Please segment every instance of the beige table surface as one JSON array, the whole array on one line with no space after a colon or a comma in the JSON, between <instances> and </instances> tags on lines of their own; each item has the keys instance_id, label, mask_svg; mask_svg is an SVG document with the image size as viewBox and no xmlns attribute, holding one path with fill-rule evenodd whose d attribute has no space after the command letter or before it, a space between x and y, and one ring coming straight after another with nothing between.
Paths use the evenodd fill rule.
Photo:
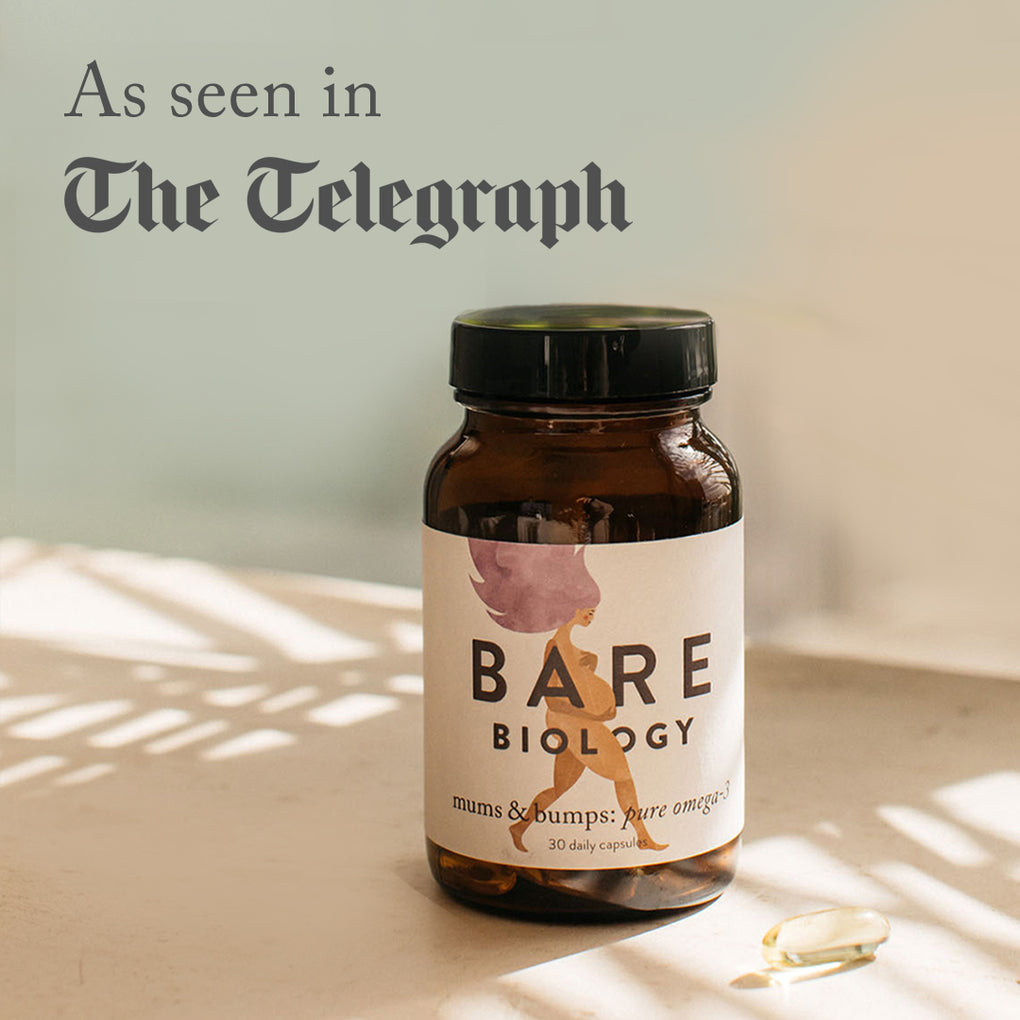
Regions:
<instances>
[{"instance_id":1,"label":"beige table surface","mask_svg":"<svg viewBox=\"0 0 1020 1020\"><path fill-rule=\"evenodd\" d=\"M414 591L302 576L224 571L197 562L9 541L2 543L0 728L0 1018L398 1018L835 1017L1019 1017L1017 883L1020 878L1020 782L1017 731L1020 685L1008 681L754 650L748 657L747 751L749 783L745 845L738 879L718 902L685 918L656 917L615 925L553 925L502 918L462 907L434 887L422 854L420 608ZM874 905L891 918L893 936L874 962L834 972L768 972L758 952L762 933L783 916L837 904Z\"/></svg>"}]
</instances>

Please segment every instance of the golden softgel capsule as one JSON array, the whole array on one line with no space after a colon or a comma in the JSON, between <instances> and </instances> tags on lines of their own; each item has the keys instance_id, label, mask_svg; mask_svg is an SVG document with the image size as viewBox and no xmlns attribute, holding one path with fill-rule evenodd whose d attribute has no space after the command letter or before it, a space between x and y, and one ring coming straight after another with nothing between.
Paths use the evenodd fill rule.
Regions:
<instances>
[{"instance_id":1,"label":"golden softgel capsule","mask_svg":"<svg viewBox=\"0 0 1020 1020\"><path fill-rule=\"evenodd\" d=\"M870 908L843 907L819 911L789 918L779 923L767 932L762 941L762 955L770 965L778 967L808 966L817 964L850 962L865 959L874 955L878 947L888 939L890 932L889 921L880 913Z\"/></svg>"},{"instance_id":2,"label":"golden softgel capsule","mask_svg":"<svg viewBox=\"0 0 1020 1020\"><path fill-rule=\"evenodd\" d=\"M731 879L743 818L742 498L731 455L700 419L716 378L713 320L701 312L618 306L541 306L491 309L462 315L453 324L451 382L465 411L464 424L435 457L426 480L424 516L426 831L430 865L441 886L460 898L507 911L545 915L614 915L694 906L716 898Z\"/></svg>"}]
</instances>

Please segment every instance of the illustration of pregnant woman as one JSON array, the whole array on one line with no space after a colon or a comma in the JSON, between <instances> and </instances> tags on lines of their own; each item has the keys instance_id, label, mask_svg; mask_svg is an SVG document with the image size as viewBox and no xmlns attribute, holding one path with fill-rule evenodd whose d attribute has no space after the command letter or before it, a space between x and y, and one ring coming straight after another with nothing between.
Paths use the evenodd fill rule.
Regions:
<instances>
[{"instance_id":1,"label":"illustration of pregnant woman","mask_svg":"<svg viewBox=\"0 0 1020 1020\"><path fill-rule=\"evenodd\" d=\"M554 633L546 644L543 659L543 676L547 669L557 673L565 669L576 693L566 688L562 695L546 693L546 725L566 734L566 749L554 757L552 785L535 795L523 819L508 828L517 850L528 852L523 836L539 811L544 811L576 783L587 768L614 784L617 801L633 827L641 849L663 850L669 845L654 842L641 819L636 789L625 753L607 724L617 713L612 685L596 674L597 656L574 645L571 632L575 626L589 627L602 596L584 561L584 547L481 541L469 540L470 555L482 580L471 579L477 595L488 608L490 617L503 628L520 633Z\"/></svg>"}]
</instances>

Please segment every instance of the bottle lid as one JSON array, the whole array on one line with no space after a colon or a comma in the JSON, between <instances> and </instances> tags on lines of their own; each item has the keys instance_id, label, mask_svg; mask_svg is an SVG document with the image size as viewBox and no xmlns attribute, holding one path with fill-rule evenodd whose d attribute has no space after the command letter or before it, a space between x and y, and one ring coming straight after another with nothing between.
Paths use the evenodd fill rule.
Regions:
<instances>
[{"instance_id":1,"label":"bottle lid","mask_svg":"<svg viewBox=\"0 0 1020 1020\"><path fill-rule=\"evenodd\" d=\"M626 400L687 395L706 390L717 381L713 321L705 312L667 308L606 305L542 305L502 307L465 312L453 320L450 383L463 395L507 400L567 402Z\"/></svg>"}]
</instances>

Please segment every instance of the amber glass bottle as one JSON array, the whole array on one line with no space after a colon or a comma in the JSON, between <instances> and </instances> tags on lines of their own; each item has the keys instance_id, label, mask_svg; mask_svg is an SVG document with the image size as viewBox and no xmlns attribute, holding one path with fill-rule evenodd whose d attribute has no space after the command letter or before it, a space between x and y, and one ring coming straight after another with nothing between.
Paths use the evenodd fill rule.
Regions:
<instances>
[{"instance_id":1,"label":"amber glass bottle","mask_svg":"<svg viewBox=\"0 0 1020 1020\"><path fill-rule=\"evenodd\" d=\"M427 474L424 504L425 544L427 850L434 877L450 893L477 904L525 914L613 916L694 906L716 898L733 877L743 811L741 503L737 473L730 455L699 417L716 379L713 321L702 312L619 306L504 307L465 314L454 320L451 381L466 412L462 427L437 454Z\"/></svg>"}]
</instances>

